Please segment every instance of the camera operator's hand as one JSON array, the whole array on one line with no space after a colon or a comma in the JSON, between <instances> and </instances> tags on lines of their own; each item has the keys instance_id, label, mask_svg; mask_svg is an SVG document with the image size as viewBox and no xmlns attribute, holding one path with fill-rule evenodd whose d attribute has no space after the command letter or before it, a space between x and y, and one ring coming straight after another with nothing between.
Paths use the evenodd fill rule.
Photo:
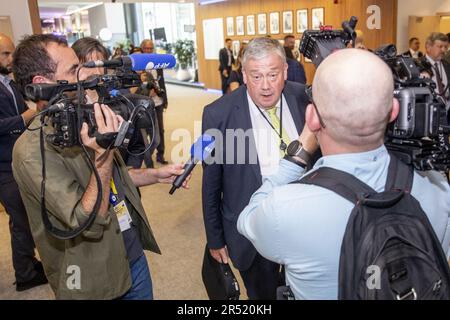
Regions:
<instances>
[{"instance_id":1,"label":"camera operator's hand","mask_svg":"<svg viewBox=\"0 0 450 320\"><path fill-rule=\"evenodd\" d=\"M171 164L156 169L150 168L142 169L129 169L129 173L132 180L136 187L146 186L157 183L164 183L171 184L178 176L184 173L183 164ZM183 188L188 189L188 182L192 176L190 174L184 182L182 186Z\"/></svg>"},{"instance_id":2,"label":"camera operator's hand","mask_svg":"<svg viewBox=\"0 0 450 320\"><path fill-rule=\"evenodd\" d=\"M101 134L117 132L120 125L123 120L120 116L116 115L107 105L102 104L101 107L98 103L94 103L94 110L95 120L98 128L98 132ZM80 134L83 144L96 152L96 157L101 155L106 151L96 143L96 137L90 137L88 134L88 127L87 123L83 123L82 128Z\"/></svg>"}]
</instances>

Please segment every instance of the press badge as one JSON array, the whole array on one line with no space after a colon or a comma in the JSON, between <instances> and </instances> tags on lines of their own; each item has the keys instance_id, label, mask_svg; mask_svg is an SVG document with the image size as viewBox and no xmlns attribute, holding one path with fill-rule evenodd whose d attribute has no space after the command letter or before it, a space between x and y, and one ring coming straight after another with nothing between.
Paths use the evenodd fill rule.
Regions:
<instances>
[{"instance_id":1,"label":"press badge","mask_svg":"<svg viewBox=\"0 0 450 320\"><path fill-rule=\"evenodd\" d=\"M114 210L117 216L121 232L123 232L129 229L130 229L131 225L130 224L132 220L125 202L124 199L114 206Z\"/></svg>"},{"instance_id":2,"label":"press badge","mask_svg":"<svg viewBox=\"0 0 450 320\"><path fill-rule=\"evenodd\" d=\"M120 201L119 200L117 194L117 192L113 179L111 179L111 185L110 202L113 206L113 209L116 214L121 232L123 232L131 228L131 225L132 219L125 202L124 200Z\"/></svg>"}]
</instances>

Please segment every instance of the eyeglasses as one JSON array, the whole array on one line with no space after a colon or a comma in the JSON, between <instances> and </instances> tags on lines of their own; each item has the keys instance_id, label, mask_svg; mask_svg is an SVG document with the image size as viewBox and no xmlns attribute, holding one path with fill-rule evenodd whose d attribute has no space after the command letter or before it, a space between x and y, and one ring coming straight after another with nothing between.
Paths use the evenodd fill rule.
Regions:
<instances>
[{"instance_id":1,"label":"eyeglasses","mask_svg":"<svg viewBox=\"0 0 450 320\"><path fill-rule=\"evenodd\" d=\"M318 117L319 121L320 124L322 128L326 128L326 127L321 116L315 103L313 99L312 92L312 85L308 85L310 86L306 86L305 91L306 94L310 102L313 106L314 107Z\"/></svg>"}]
</instances>

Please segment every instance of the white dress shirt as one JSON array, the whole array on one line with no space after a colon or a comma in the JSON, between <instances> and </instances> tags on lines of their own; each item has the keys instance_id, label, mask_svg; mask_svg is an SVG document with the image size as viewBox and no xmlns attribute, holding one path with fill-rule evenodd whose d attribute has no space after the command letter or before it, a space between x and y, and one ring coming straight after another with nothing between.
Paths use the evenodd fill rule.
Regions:
<instances>
[{"instance_id":1,"label":"white dress shirt","mask_svg":"<svg viewBox=\"0 0 450 320\"><path fill-rule=\"evenodd\" d=\"M279 162L281 158L279 135L279 131L276 133L258 110L257 107L251 98L248 93L247 93L254 138L255 140L258 158L260 166L261 175L264 176L273 174L278 171ZM297 139L299 135L294 122L287 103L283 94L283 127L286 133L289 137L290 141ZM277 115L280 119L280 99L275 107L277 108ZM265 113L267 119L270 121L269 115L267 113L264 109L259 109Z\"/></svg>"}]
</instances>

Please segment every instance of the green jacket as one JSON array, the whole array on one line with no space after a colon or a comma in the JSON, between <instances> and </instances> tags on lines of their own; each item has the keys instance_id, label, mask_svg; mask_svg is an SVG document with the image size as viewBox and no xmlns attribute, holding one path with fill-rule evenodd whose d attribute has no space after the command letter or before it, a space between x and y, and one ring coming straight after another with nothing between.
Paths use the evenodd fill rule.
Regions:
<instances>
[{"instance_id":1,"label":"green jacket","mask_svg":"<svg viewBox=\"0 0 450 320\"><path fill-rule=\"evenodd\" d=\"M40 150L39 131L26 131L16 142L13 152L13 172L28 214L31 230L48 279L57 299L111 299L119 297L126 293L131 286L131 281L127 254L117 218L111 206L107 219L97 216L92 225L79 236L70 240L59 240L47 232L42 220L40 198L42 175L42 164ZM59 149L45 142L46 180L45 202L51 223L60 229L75 229L88 218L88 213L84 212L80 202L91 175L91 171L86 158L81 148ZM130 210L132 218L138 229L143 248L160 254L160 252L149 224L137 190L132 181L120 154L116 151L115 160L124 188L126 197L133 207Z\"/></svg>"}]
</instances>

